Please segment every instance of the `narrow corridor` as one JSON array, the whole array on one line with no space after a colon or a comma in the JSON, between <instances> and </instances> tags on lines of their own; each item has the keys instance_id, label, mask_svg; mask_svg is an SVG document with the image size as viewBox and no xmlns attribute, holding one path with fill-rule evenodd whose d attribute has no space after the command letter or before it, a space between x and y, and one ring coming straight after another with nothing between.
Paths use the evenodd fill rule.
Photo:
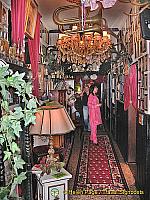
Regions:
<instances>
[{"instance_id":1,"label":"narrow corridor","mask_svg":"<svg viewBox=\"0 0 150 200\"><path fill-rule=\"evenodd\" d=\"M138 195L127 195L127 190L129 194L133 191L137 191L135 186L135 182L134 177L128 165L124 161L122 156L116 143L112 139L111 135L108 136L107 132L102 131L98 130L99 145L95 146L89 142L88 137L89 139L89 132L84 132L82 133L80 129L76 129L73 147L67 170L74 176L69 182L69 189L68 191L70 200L79 199L90 199L101 200L110 199L114 200L118 199L129 200L136 200L140 199ZM96 162L100 158L101 166L96 167L98 172L96 182L100 182L100 184L95 184L97 188L104 187L106 186L108 193L117 191L122 190L126 193L121 195L113 194L114 195L108 194L104 194L98 195L98 190L90 188L91 184L88 184L90 180L83 176L87 176L92 173L90 166L92 166L92 162ZM108 164L110 164L112 159L113 155L117 156L117 161L113 160L113 164L117 165L120 173L116 175L121 177L120 183L115 183L115 179L115 177L113 181L113 176L109 177L109 182L106 181L106 176L100 177L100 171L98 171L103 169L102 166L105 166L105 170L109 170ZM88 152L93 154L92 156L96 155L101 154L94 160L89 159L86 152L90 149L94 149L94 151ZM107 155L109 155L107 164L106 160L102 158L105 157L105 148L109 151ZM96 195L88 195L89 191L93 191ZM86 180L86 185L82 184L82 178ZM109 141L109 137L111 142L108 145L106 141ZM115 189L115 185L119 188ZM82 193L83 192L87 193L86 195ZM103 146L104 142L106 146ZM102 191L105 190L101 188ZM125 177L125 180L122 179ZM102 171L103 175L104 172ZM107 184L112 183L114 184ZM86 164L84 164L87 163L87 167Z\"/></svg>"}]
</instances>

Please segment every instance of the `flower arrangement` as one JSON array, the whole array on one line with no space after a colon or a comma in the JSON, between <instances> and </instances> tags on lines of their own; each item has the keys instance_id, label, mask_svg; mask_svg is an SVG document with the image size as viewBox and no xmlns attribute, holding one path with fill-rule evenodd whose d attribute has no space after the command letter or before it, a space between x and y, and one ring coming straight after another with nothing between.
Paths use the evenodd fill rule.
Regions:
<instances>
[{"instance_id":1,"label":"flower arrangement","mask_svg":"<svg viewBox=\"0 0 150 200\"><path fill-rule=\"evenodd\" d=\"M53 164L54 163L50 162L51 161L46 158L48 157L43 157L40 162L40 168L42 171L43 176L45 174L50 174L51 172L52 166L53 168Z\"/></svg>"},{"instance_id":2,"label":"flower arrangement","mask_svg":"<svg viewBox=\"0 0 150 200\"><path fill-rule=\"evenodd\" d=\"M47 174L48 175L52 173L52 171L59 172L60 172L63 167L64 167L65 163L61 162L59 162L58 163L57 158L53 161L50 160L48 155L46 158L46 156L42 158L40 162L40 167L39 165L41 172L42 170L42 174L41 175Z\"/></svg>"}]
</instances>

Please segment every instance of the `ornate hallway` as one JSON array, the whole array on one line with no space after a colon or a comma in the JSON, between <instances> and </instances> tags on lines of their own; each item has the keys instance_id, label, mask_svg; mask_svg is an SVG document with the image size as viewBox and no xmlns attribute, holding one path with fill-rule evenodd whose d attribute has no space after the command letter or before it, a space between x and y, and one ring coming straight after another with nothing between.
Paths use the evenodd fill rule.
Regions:
<instances>
[{"instance_id":1,"label":"ornate hallway","mask_svg":"<svg viewBox=\"0 0 150 200\"><path fill-rule=\"evenodd\" d=\"M91 166L92 166L92 162L96 162L97 159L100 158L101 166L96 169L100 172L103 165L108 165L107 166L109 172L110 168L110 163L113 157L113 159L117 156L117 161L113 160L113 161L119 168L118 167L119 173L117 174L117 178L119 175L119 179L117 179L121 182L116 184L117 185L116 189L114 189L113 184L109 184L107 183L112 183L113 179L112 181L111 178L114 177L110 175L101 177L102 174L98 173L97 174L97 179L92 179L90 180L85 177L86 181L92 181L96 180L100 184L95 184L98 188L102 187L106 184L108 190L108 185L109 185L110 190L113 192L120 190L124 190L125 192L129 191L128 194L132 191L136 191L134 177L129 167L124 161L118 147L114 141L112 139L110 134L108 138L108 136L106 132L98 130L99 143L98 146L93 146L93 144L89 143L89 132L83 132L82 134L80 129L78 129L75 134L74 142L72 150L72 152L67 169L73 176L69 183L69 192L68 190L70 200L79 199L90 199L101 200L110 199L114 200L118 199L129 200L136 200L140 199L138 195L128 195L126 194L122 195L108 194L96 195L96 191L97 190L93 189L95 195L81 195L84 190L90 191L91 187L87 186L91 184L83 185L85 184L79 184L82 183L82 175L89 176L91 179L92 175L91 177L92 172L88 171ZM87 152L87 148L93 149L96 154L98 154L102 155L92 161L88 159L88 163L87 160L86 156ZM108 164L104 158L105 155L106 157L105 150L106 148L109 149L109 152L112 157L108 159ZM86 169L85 163L87 163L88 169ZM109 179L106 183L106 177L110 178ZM111 143L108 142L110 137ZM91 152L92 154L90 155L94 156L93 152ZM87 170L89 174L88 175L86 174ZM103 146L104 142L106 146ZM107 193L110 193L109 189ZM119 162L117 165L118 160ZM106 166L105 167L106 170Z\"/></svg>"}]
</instances>

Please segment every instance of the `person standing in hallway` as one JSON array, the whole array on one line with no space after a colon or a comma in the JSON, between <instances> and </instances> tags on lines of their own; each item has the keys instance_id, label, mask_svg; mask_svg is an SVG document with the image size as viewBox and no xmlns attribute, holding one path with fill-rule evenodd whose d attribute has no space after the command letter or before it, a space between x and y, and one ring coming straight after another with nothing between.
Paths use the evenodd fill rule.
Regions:
<instances>
[{"instance_id":1,"label":"person standing in hallway","mask_svg":"<svg viewBox=\"0 0 150 200\"><path fill-rule=\"evenodd\" d=\"M89 90L89 86L87 85L85 85L83 92L81 94L82 99L83 111L84 126L84 131L90 131L89 117L88 106L88 102Z\"/></svg>"},{"instance_id":2,"label":"person standing in hallway","mask_svg":"<svg viewBox=\"0 0 150 200\"><path fill-rule=\"evenodd\" d=\"M101 114L100 109L101 103L100 105L99 100L96 94L97 94L98 90L98 88L94 83L90 88L90 94L88 98L88 102L89 116L90 125L91 131L90 140L95 144L97 144L97 126L100 124L102 124Z\"/></svg>"}]
</instances>

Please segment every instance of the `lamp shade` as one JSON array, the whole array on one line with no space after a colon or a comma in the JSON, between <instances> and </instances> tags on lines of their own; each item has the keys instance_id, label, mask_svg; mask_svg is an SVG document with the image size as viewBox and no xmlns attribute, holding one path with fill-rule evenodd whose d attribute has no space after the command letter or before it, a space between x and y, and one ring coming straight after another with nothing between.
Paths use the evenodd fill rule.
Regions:
<instances>
[{"instance_id":1,"label":"lamp shade","mask_svg":"<svg viewBox=\"0 0 150 200\"><path fill-rule=\"evenodd\" d=\"M36 114L36 123L30 127L30 134L33 135L62 135L74 130L75 128L75 127L69 115L64 107L57 103L56 105L44 106L40 107L39 111Z\"/></svg>"}]
</instances>

